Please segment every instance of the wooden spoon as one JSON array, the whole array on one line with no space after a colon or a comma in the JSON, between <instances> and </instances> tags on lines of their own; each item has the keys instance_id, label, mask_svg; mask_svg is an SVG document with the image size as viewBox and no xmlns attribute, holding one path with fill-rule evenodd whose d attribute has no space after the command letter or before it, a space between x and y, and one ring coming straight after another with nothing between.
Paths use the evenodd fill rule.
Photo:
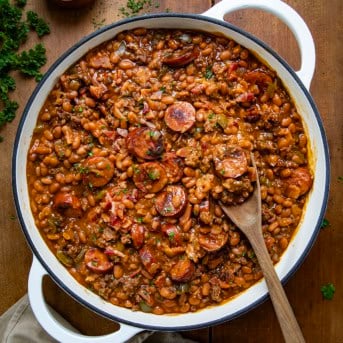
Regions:
<instances>
[{"instance_id":1,"label":"wooden spoon","mask_svg":"<svg viewBox=\"0 0 343 343\"><path fill-rule=\"evenodd\" d=\"M224 206L221 202L220 205L225 214L235 223L238 228L243 232L250 242L256 255L264 275L269 292L284 338L286 343L292 343L305 342L303 335L294 314L281 283L276 273L269 254L266 247L262 233L261 208L261 200L260 185L256 165L253 156L251 156L253 166L256 173L256 186L254 191L250 198L240 205L234 206Z\"/></svg>"}]
</instances>

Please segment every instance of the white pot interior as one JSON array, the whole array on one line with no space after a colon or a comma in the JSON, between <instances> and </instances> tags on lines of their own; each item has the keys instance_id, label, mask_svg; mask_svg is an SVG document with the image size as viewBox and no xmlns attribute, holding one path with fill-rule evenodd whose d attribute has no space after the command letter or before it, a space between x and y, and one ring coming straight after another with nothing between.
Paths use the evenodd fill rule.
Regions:
<instances>
[{"instance_id":1,"label":"white pot interior","mask_svg":"<svg viewBox=\"0 0 343 343\"><path fill-rule=\"evenodd\" d=\"M131 324L148 328L159 329L185 329L209 325L222 320L232 318L252 307L267 295L267 288L264 281L259 282L246 291L223 305L213 307L194 313L188 313L180 315L156 315L132 311L124 308L115 306L105 301L79 284L58 261L45 243L34 223L29 204L29 197L26 179L26 167L25 163L32 134L40 110L48 94L59 77L68 67L74 63L92 48L110 39L120 32L138 27L155 28L178 28L200 30L211 32L219 32L233 39L250 50L255 51L256 55L268 62L269 66L276 71L293 98L299 111L302 115L312 151L311 162L315 178L313 188L309 196L306 210L303 216L302 221L292 241L276 267L277 273L282 280L295 270L305 256L312 244L318 230L326 203L329 168L324 134L316 116L315 108L309 97L305 95L304 87L300 85L294 76L280 60L258 43L236 30L201 17L179 17L166 15L162 17L137 18L128 22L103 29L101 33L85 39L82 44L72 50L50 69L47 76L38 87L26 108L21 128L18 132L14 160L14 168L15 196L19 215L26 234L34 251L39 259L70 294L75 295L90 307L112 319L118 319Z\"/></svg>"}]
</instances>

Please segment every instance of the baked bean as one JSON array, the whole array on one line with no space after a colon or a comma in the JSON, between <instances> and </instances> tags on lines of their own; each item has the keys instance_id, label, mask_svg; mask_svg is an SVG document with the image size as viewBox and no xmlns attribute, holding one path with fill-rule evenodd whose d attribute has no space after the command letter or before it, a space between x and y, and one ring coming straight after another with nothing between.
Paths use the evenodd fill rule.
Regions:
<instances>
[{"instance_id":1,"label":"baked bean","mask_svg":"<svg viewBox=\"0 0 343 343\"><path fill-rule=\"evenodd\" d=\"M45 189L41 182L38 180L36 180L33 185L34 188L37 192L42 193Z\"/></svg>"},{"instance_id":2,"label":"baked bean","mask_svg":"<svg viewBox=\"0 0 343 343\"><path fill-rule=\"evenodd\" d=\"M53 183L51 182L53 182L51 178L47 177L43 177L42 179L41 177L41 183L45 184L43 185L49 185Z\"/></svg>"},{"instance_id":3,"label":"baked bean","mask_svg":"<svg viewBox=\"0 0 343 343\"><path fill-rule=\"evenodd\" d=\"M54 137L50 130L45 130L43 134L44 134L44 137L50 141L53 140Z\"/></svg>"},{"instance_id":4,"label":"baked bean","mask_svg":"<svg viewBox=\"0 0 343 343\"><path fill-rule=\"evenodd\" d=\"M49 188L49 192L53 194L56 193L59 189L60 188L60 184L56 182L55 182L51 184L50 184Z\"/></svg>"},{"instance_id":5,"label":"baked bean","mask_svg":"<svg viewBox=\"0 0 343 343\"><path fill-rule=\"evenodd\" d=\"M220 53L220 59L224 61L227 60L229 60L231 57L231 52L228 50L224 50L224 51Z\"/></svg>"},{"instance_id":6,"label":"baked bean","mask_svg":"<svg viewBox=\"0 0 343 343\"><path fill-rule=\"evenodd\" d=\"M127 70L133 68L135 65L135 63L127 59L123 59L125 60L121 60L118 65L120 69Z\"/></svg>"}]
</instances>

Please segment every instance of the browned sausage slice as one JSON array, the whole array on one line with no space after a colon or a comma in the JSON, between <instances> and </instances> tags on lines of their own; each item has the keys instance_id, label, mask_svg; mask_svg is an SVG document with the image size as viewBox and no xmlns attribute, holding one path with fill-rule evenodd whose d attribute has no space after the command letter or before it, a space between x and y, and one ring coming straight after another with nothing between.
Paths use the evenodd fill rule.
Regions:
<instances>
[{"instance_id":1,"label":"browned sausage slice","mask_svg":"<svg viewBox=\"0 0 343 343\"><path fill-rule=\"evenodd\" d=\"M184 133L192 127L195 122L195 115L196 111L192 104L184 101L180 101L173 104L167 108L164 119L167 126L172 130L178 132Z\"/></svg>"},{"instance_id":2,"label":"browned sausage slice","mask_svg":"<svg viewBox=\"0 0 343 343\"><path fill-rule=\"evenodd\" d=\"M185 207L186 203L186 194L184 190L181 186L171 185L167 186L166 190L160 193L157 197L155 203L155 207L158 212L163 216L168 216L166 217L174 216L181 213Z\"/></svg>"},{"instance_id":3,"label":"browned sausage slice","mask_svg":"<svg viewBox=\"0 0 343 343\"><path fill-rule=\"evenodd\" d=\"M236 178L244 174L248 169L248 163L246 155L242 148L238 147L230 146L223 144L218 144L214 149L213 158L215 166L216 172L221 176L225 178Z\"/></svg>"},{"instance_id":4,"label":"browned sausage slice","mask_svg":"<svg viewBox=\"0 0 343 343\"><path fill-rule=\"evenodd\" d=\"M151 248L147 246L143 246L139 251L139 253L142 263L149 273L152 275L156 274L156 273L161 267L157 262L157 260L153 253Z\"/></svg>"},{"instance_id":5,"label":"browned sausage slice","mask_svg":"<svg viewBox=\"0 0 343 343\"><path fill-rule=\"evenodd\" d=\"M139 165L135 165L134 168L133 180L137 188L145 192L152 193L156 193L163 189L168 182L168 178L166 172L164 168L161 163L155 162L147 162Z\"/></svg>"},{"instance_id":6,"label":"browned sausage slice","mask_svg":"<svg viewBox=\"0 0 343 343\"><path fill-rule=\"evenodd\" d=\"M177 51L170 55L163 58L162 63L163 63L173 68L177 67L181 67L186 65L193 61L194 59L198 57L199 53L200 52L196 49L192 49L194 50L185 50Z\"/></svg>"},{"instance_id":7,"label":"browned sausage slice","mask_svg":"<svg viewBox=\"0 0 343 343\"><path fill-rule=\"evenodd\" d=\"M243 78L247 81L251 83L255 83L260 84L267 85L273 82L273 81L270 75L269 75L265 72L261 70L252 70L254 71L250 71L244 74Z\"/></svg>"},{"instance_id":8,"label":"browned sausage slice","mask_svg":"<svg viewBox=\"0 0 343 343\"><path fill-rule=\"evenodd\" d=\"M157 130L152 129L145 127L139 128L130 131L126 138L126 142L129 152L140 158L148 160L153 160L159 158L163 151L163 138L161 132Z\"/></svg>"},{"instance_id":9,"label":"browned sausage slice","mask_svg":"<svg viewBox=\"0 0 343 343\"><path fill-rule=\"evenodd\" d=\"M145 229L143 225L133 224L131 228L131 235L134 247L137 249L141 247L143 245L144 241L144 239Z\"/></svg>"},{"instance_id":10,"label":"browned sausage slice","mask_svg":"<svg viewBox=\"0 0 343 343\"><path fill-rule=\"evenodd\" d=\"M286 196L295 199L302 195L306 194L309 190L311 187L313 182L313 178L311 174L307 168L303 167L300 167L294 170L293 169L291 176L287 179L286 180L287 185L286 192Z\"/></svg>"},{"instance_id":11,"label":"browned sausage slice","mask_svg":"<svg viewBox=\"0 0 343 343\"><path fill-rule=\"evenodd\" d=\"M161 228L163 233L168 237L170 244L170 245L177 246L182 244L182 233L180 227L174 224L166 223L164 224L163 224Z\"/></svg>"},{"instance_id":12,"label":"browned sausage slice","mask_svg":"<svg viewBox=\"0 0 343 343\"><path fill-rule=\"evenodd\" d=\"M170 273L171 278L175 281L180 282L187 282L191 280L193 276L195 271L195 267L192 261L187 258L183 258L185 259L181 259L171 268Z\"/></svg>"},{"instance_id":13,"label":"browned sausage slice","mask_svg":"<svg viewBox=\"0 0 343 343\"><path fill-rule=\"evenodd\" d=\"M90 157L86 159L83 163L83 167L80 171L82 174L84 183L93 187L101 187L107 184L112 178L114 174L115 170L112 161L105 157L97 156L93 156L95 157Z\"/></svg>"},{"instance_id":14,"label":"browned sausage slice","mask_svg":"<svg viewBox=\"0 0 343 343\"><path fill-rule=\"evenodd\" d=\"M81 204L78 198L75 196L66 192L59 192L54 196L53 203L54 207L58 210L63 212L66 216L71 217L77 217L81 216Z\"/></svg>"},{"instance_id":15,"label":"browned sausage slice","mask_svg":"<svg viewBox=\"0 0 343 343\"><path fill-rule=\"evenodd\" d=\"M181 178L183 174L182 164L183 164L182 160L181 158L177 156L175 152L168 152L163 154L162 162L167 174L168 179L169 183L174 183L178 182Z\"/></svg>"},{"instance_id":16,"label":"browned sausage slice","mask_svg":"<svg viewBox=\"0 0 343 343\"><path fill-rule=\"evenodd\" d=\"M209 252L213 252L218 250L222 248L226 243L228 239L228 235L226 232L222 232L217 234L211 232L207 234L200 234L199 237L199 244L200 244L202 248Z\"/></svg>"},{"instance_id":17,"label":"browned sausage slice","mask_svg":"<svg viewBox=\"0 0 343 343\"><path fill-rule=\"evenodd\" d=\"M91 270L98 273L104 273L108 271L113 267L113 263L108 260L108 258L104 253L99 250L95 248L90 248L86 253L84 257L84 261L85 261L87 267Z\"/></svg>"}]
</instances>

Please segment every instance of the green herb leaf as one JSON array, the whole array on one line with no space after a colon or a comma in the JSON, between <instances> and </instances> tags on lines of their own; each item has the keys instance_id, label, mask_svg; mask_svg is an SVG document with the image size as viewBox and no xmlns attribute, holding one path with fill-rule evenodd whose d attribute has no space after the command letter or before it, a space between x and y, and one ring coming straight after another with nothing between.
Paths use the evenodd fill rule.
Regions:
<instances>
[{"instance_id":1,"label":"green herb leaf","mask_svg":"<svg viewBox=\"0 0 343 343\"><path fill-rule=\"evenodd\" d=\"M159 174L157 171L152 171L148 172L148 175L150 179L154 181L154 180L158 179L160 175Z\"/></svg>"},{"instance_id":2,"label":"green herb leaf","mask_svg":"<svg viewBox=\"0 0 343 343\"><path fill-rule=\"evenodd\" d=\"M330 223L325 217L322 222L321 227L323 229L328 228L326 227L330 226Z\"/></svg>"},{"instance_id":3,"label":"green herb leaf","mask_svg":"<svg viewBox=\"0 0 343 343\"><path fill-rule=\"evenodd\" d=\"M212 69L212 66L208 66L207 68L206 66L206 70L204 74L205 79L209 80L210 79L214 76Z\"/></svg>"},{"instance_id":4,"label":"green herb leaf","mask_svg":"<svg viewBox=\"0 0 343 343\"><path fill-rule=\"evenodd\" d=\"M23 51L19 56L19 65L20 63L19 70L25 75L34 77L36 81L40 81L42 74L38 70L46 63L45 48L42 44L36 44L34 48L30 49L27 51Z\"/></svg>"},{"instance_id":5,"label":"green herb leaf","mask_svg":"<svg viewBox=\"0 0 343 343\"><path fill-rule=\"evenodd\" d=\"M34 12L32 11L28 11L27 14L27 21L29 25L29 27L36 31L37 35L40 37L50 33L50 29L47 23Z\"/></svg>"},{"instance_id":6,"label":"green herb leaf","mask_svg":"<svg viewBox=\"0 0 343 343\"><path fill-rule=\"evenodd\" d=\"M339 176L338 179L339 182L343 182L343 176Z\"/></svg>"},{"instance_id":7,"label":"green herb leaf","mask_svg":"<svg viewBox=\"0 0 343 343\"><path fill-rule=\"evenodd\" d=\"M26 5L27 1L28 0L16 0L16 5L19 7L24 7Z\"/></svg>"},{"instance_id":8,"label":"green herb leaf","mask_svg":"<svg viewBox=\"0 0 343 343\"><path fill-rule=\"evenodd\" d=\"M9 92L15 90L15 79L10 75L10 71L19 70L24 74L28 76L33 77L38 81L42 76L39 71L40 67L46 63L45 50L41 44L37 44L33 49L19 53L17 51L27 39L30 28L34 28L40 37L50 31L47 25L36 13L29 11L26 13L27 20L23 20L23 8L26 4L26 0L16 0L15 5L11 5L10 0L0 0L0 109L0 127L14 119L16 111L19 106L16 102L10 100L9 96Z\"/></svg>"},{"instance_id":9,"label":"green herb leaf","mask_svg":"<svg viewBox=\"0 0 343 343\"><path fill-rule=\"evenodd\" d=\"M323 296L324 299L328 300L332 300L333 297L336 289L332 283L330 283L323 285L321 288L321 292Z\"/></svg>"}]
</instances>

